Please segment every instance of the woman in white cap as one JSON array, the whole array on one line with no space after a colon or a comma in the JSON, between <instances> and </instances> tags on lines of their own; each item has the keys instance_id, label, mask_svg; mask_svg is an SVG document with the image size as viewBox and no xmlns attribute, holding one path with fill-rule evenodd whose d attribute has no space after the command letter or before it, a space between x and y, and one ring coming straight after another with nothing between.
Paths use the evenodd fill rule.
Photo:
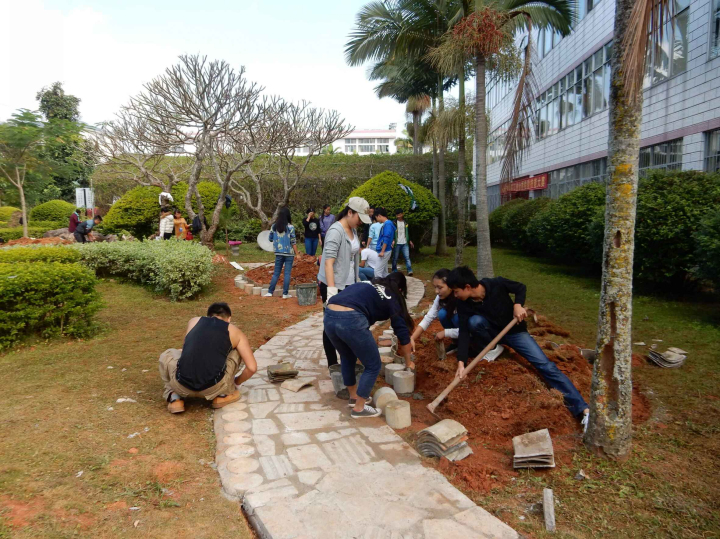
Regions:
<instances>
[{"instance_id":1,"label":"woman in white cap","mask_svg":"<svg viewBox=\"0 0 720 539\"><path fill-rule=\"evenodd\" d=\"M331 225L326 234L323 244L322 258L318 275L318 283L324 304L341 290L350 285L359 281L360 253L360 239L357 230L361 223L369 224L372 218L368 215L369 203L361 197L352 197L345 208L337 215L336 222ZM325 331L323 337L323 345L329 366L337 364L338 360L336 351Z\"/></svg>"}]
</instances>

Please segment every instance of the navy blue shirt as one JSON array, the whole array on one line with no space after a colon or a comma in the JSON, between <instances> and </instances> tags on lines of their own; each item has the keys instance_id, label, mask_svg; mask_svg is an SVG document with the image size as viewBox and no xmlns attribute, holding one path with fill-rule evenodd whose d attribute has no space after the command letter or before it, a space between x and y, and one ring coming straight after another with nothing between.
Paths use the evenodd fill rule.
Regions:
<instances>
[{"instance_id":1,"label":"navy blue shirt","mask_svg":"<svg viewBox=\"0 0 720 539\"><path fill-rule=\"evenodd\" d=\"M401 315L402 311L399 301L381 285L374 285L368 282L360 282L348 286L330 299L327 303L351 308L365 315L370 325L382 321L390 319L391 325L401 344L405 345L410 343L410 330Z\"/></svg>"}]
</instances>

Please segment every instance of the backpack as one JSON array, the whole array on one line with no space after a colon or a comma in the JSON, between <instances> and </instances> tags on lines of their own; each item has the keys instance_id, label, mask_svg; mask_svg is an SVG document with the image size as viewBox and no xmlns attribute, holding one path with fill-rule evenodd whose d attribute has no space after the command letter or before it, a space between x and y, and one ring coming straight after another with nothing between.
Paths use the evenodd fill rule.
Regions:
<instances>
[{"instance_id":1,"label":"backpack","mask_svg":"<svg viewBox=\"0 0 720 539\"><path fill-rule=\"evenodd\" d=\"M202 223L198 214L193 219L191 227L191 230L194 235L199 234L202 229Z\"/></svg>"}]
</instances>

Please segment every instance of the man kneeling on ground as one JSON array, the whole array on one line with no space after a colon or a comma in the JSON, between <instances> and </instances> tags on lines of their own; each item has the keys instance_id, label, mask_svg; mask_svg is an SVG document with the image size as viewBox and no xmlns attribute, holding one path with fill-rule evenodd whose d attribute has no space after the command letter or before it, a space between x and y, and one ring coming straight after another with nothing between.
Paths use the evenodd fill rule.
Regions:
<instances>
[{"instance_id":1,"label":"man kneeling on ground","mask_svg":"<svg viewBox=\"0 0 720 539\"><path fill-rule=\"evenodd\" d=\"M546 383L563 394L565 403L572 414L580 420L585 429L587 425L589 407L572 382L545 354L527 330L525 320L527 313L524 307L527 288L524 284L500 277L477 280L473 272L468 267L464 266L453 269L447 279L447 285L458 299L459 333L457 377L465 378L465 368L467 364L469 347L472 340L481 349L492 341L514 317L518 322L499 342L512 348L535 368ZM514 302L510 297L509 293L514 295Z\"/></svg>"},{"instance_id":2,"label":"man kneeling on ground","mask_svg":"<svg viewBox=\"0 0 720 539\"><path fill-rule=\"evenodd\" d=\"M190 397L204 398L212 401L212 408L221 408L240 399L240 392L236 387L251 378L258 368L247 338L240 329L231 323L231 310L227 303L214 303L208 309L206 317L193 317L188 324L182 350L168 349L160 355L159 362L160 375L164 383L163 397L168 401L168 409L170 413L180 413L185 410L183 398ZM241 363L246 365L242 373L238 373Z\"/></svg>"}]
</instances>

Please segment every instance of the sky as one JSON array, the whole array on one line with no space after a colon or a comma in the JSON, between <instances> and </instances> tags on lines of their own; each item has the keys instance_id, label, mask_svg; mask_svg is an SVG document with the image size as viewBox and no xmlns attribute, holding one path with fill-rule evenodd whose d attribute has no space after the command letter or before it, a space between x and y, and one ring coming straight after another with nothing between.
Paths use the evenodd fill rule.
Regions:
<instances>
[{"instance_id":1,"label":"sky","mask_svg":"<svg viewBox=\"0 0 720 539\"><path fill-rule=\"evenodd\" d=\"M265 92L293 101L307 100L317 107L337 110L352 125L359 129L387 129L390 123L397 123L399 133L405 121L404 106L388 98L378 99L374 93L375 82L366 80L367 66L349 67L344 60L344 47L360 7L369 0L282 0L268 1L246 0L200 2L185 0L0 0L0 20L5 21L0 32L0 45L3 52L0 68L4 80L0 84L0 120L5 120L19 108L37 110L36 92L56 81L61 81L66 92L80 98L81 120L90 124L111 120L122 105L141 90L144 83L159 75L182 54L199 54L226 61L235 68L245 66L247 79L265 87Z\"/></svg>"}]
</instances>

